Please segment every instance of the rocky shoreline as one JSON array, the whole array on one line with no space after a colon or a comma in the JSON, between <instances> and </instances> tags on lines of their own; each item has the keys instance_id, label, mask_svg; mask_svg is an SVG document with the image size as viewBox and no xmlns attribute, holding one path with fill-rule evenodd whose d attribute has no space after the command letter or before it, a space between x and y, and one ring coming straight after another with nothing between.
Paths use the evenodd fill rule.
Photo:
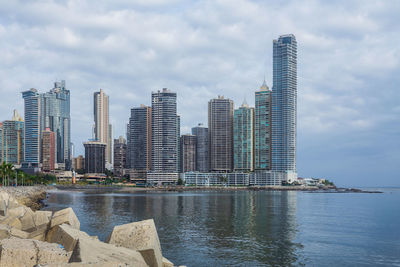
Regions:
<instances>
[{"instance_id":1,"label":"rocky shoreline","mask_svg":"<svg viewBox=\"0 0 400 267\"><path fill-rule=\"evenodd\" d=\"M39 202L46 197L46 187L2 187L0 191L0 267L7 266L101 266L132 266L171 267L175 265L163 256L156 228L153 219L116 226L110 234L106 242L102 242L96 237L91 236L80 230L80 223L72 208L68 208L54 212L35 210L40 206ZM26 205L31 205L31 208Z\"/></svg>"}]
</instances>

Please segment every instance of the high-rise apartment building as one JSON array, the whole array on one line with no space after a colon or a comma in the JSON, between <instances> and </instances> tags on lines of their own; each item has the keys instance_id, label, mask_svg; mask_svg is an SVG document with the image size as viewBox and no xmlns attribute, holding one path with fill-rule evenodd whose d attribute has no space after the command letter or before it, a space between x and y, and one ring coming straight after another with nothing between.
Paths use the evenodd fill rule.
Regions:
<instances>
[{"instance_id":1,"label":"high-rise apartment building","mask_svg":"<svg viewBox=\"0 0 400 267\"><path fill-rule=\"evenodd\" d=\"M233 126L234 104L232 100L226 99L222 96L220 96L216 99L210 100L208 104L208 118L209 140L209 165L210 171L219 172L230 172L233 168Z\"/></svg>"},{"instance_id":2,"label":"high-rise apartment building","mask_svg":"<svg viewBox=\"0 0 400 267\"><path fill-rule=\"evenodd\" d=\"M64 79L60 82L54 82L54 88L48 92L40 94L40 132L43 133L48 127L55 135L55 159L57 164L68 170L71 168L71 130L70 107L70 91L66 89Z\"/></svg>"},{"instance_id":3,"label":"high-rise apartment building","mask_svg":"<svg viewBox=\"0 0 400 267\"><path fill-rule=\"evenodd\" d=\"M234 111L234 167L235 171L253 171L254 167L253 162L253 155L254 140L253 136L254 114L254 108L250 108L247 104L243 103L242 106Z\"/></svg>"},{"instance_id":4,"label":"high-rise apartment building","mask_svg":"<svg viewBox=\"0 0 400 267\"><path fill-rule=\"evenodd\" d=\"M179 131L178 127L177 106L176 102L177 94L165 88L161 91L155 92L152 93L152 117L151 121L152 125L152 130L151 134L152 138L151 165L151 170L154 172L177 173L179 163L178 161L179 157L178 153L179 141L178 135Z\"/></svg>"},{"instance_id":5,"label":"high-rise apartment building","mask_svg":"<svg viewBox=\"0 0 400 267\"><path fill-rule=\"evenodd\" d=\"M271 143L271 134L272 108L271 91L266 84L265 79L264 82L258 91L255 92L255 109L254 132L254 170L271 170L271 158L272 154Z\"/></svg>"},{"instance_id":6,"label":"high-rise apartment building","mask_svg":"<svg viewBox=\"0 0 400 267\"><path fill-rule=\"evenodd\" d=\"M88 173L105 173L106 155L106 148L107 144L97 141L89 141L84 143L85 151L85 172Z\"/></svg>"},{"instance_id":7,"label":"high-rise apartment building","mask_svg":"<svg viewBox=\"0 0 400 267\"><path fill-rule=\"evenodd\" d=\"M208 128L203 126L202 124L198 124L198 126L192 128L192 135L196 135L196 171L204 172L208 172L209 170L208 149Z\"/></svg>"},{"instance_id":8,"label":"high-rise apartment building","mask_svg":"<svg viewBox=\"0 0 400 267\"><path fill-rule=\"evenodd\" d=\"M24 158L24 122L22 118L15 109L14 114L12 120L8 120L4 121L0 127L0 162L4 162L9 163L16 164L20 165Z\"/></svg>"},{"instance_id":9,"label":"high-rise apartment building","mask_svg":"<svg viewBox=\"0 0 400 267\"><path fill-rule=\"evenodd\" d=\"M187 172L196 171L196 143L197 139L195 135L191 135L187 134L188 135L182 135L180 139L180 156L182 172Z\"/></svg>"},{"instance_id":10,"label":"high-rise apartment building","mask_svg":"<svg viewBox=\"0 0 400 267\"><path fill-rule=\"evenodd\" d=\"M94 93L94 139L102 143L106 143L106 163L112 164L112 131L111 133L112 128L109 122L109 98L101 88L100 91Z\"/></svg>"},{"instance_id":11,"label":"high-rise apartment building","mask_svg":"<svg viewBox=\"0 0 400 267\"><path fill-rule=\"evenodd\" d=\"M46 128L42 133L41 148L42 158L41 156L42 166L42 170L45 171L51 171L55 169L56 153L56 140L55 133L48 128Z\"/></svg>"},{"instance_id":12,"label":"high-rise apartment building","mask_svg":"<svg viewBox=\"0 0 400 267\"><path fill-rule=\"evenodd\" d=\"M140 171L146 171L150 170L151 166L151 123L152 116L151 107L141 105L140 107L136 107L131 109L131 115L129 121L127 135L127 143L128 157L129 161L127 162L128 168Z\"/></svg>"},{"instance_id":13,"label":"high-rise apartment building","mask_svg":"<svg viewBox=\"0 0 400 267\"><path fill-rule=\"evenodd\" d=\"M281 35L278 39L273 41L273 78L272 101L272 171L288 172L288 180L292 180L293 176L297 176L296 171L296 152L297 102L297 43L294 35Z\"/></svg>"},{"instance_id":14,"label":"high-rise apartment building","mask_svg":"<svg viewBox=\"0 0 400 267\"><path fill-rule=\"evenodd\" d=\"M25 123L24 136L25 145L24 162L34 165L38 166L40 162L40 137L41 122L40 115L41 110L40 105L40 95L36 89L32 88L32 89L22 92L22 94L24 101L24 119Z\"/></svg>"},{"instance_id":15,"label":"high-rise apartment building","mask_svg":"<svg viewBox=\"0 0 400 267\"><path fill-rule=\"evenodd\" d=\"M118 176L122 176L123 175L123 171L126 167L126 162L127 148L126 139L121 136L117 139L114 139L114 174Z\"/></svg>"}]
</instances>

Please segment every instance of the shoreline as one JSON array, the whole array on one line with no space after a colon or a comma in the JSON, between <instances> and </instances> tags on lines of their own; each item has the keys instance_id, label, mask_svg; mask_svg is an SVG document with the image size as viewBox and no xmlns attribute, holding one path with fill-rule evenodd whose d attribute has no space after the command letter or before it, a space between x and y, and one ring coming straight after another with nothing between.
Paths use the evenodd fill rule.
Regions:
<instances>
[{"instance_id":1,"label":"shoreline","mask_svg":"<svg viewBox=\"0 0 400 267\"><path fill-rule=\"evenodd\" d=\"M0 192L5 192L17 200L19 204L30 208L34 211L40 210L44 206L43 201L47 196L47 191L55 188L51 186L37 185L39 186L28 186L6 187L0 187Z\"/></svg>"},{"instance_id":2,"label":"shoreline","mask_svg":"<svg viewBox=\"0 0 400 267\"><path fill-rule=\"evenodd\" d=\"M334 186L314 187L316 186L248 186L234 187L212 186L207 187L205 186L201 187L197 186L177 186L155 187L143 187L121 186L88 185L56 185L52 187L60 190L83 191L107 191L119 193L155 192L153 193L162 192L174 192L197 191L295 191L313 193L384 193L381 191L372 191L355 188L338 188Z\"/></svg>"}]
</instances>

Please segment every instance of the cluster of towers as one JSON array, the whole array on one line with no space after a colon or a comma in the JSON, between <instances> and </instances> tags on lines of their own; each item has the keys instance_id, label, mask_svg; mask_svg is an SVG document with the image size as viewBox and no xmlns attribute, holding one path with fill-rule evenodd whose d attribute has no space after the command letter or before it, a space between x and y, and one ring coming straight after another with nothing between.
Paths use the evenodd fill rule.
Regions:
<instances>
[{"instance_id":1,"label":"cluster of towers","mask_svg":"<svg viewBox=\"0 0 400 267\"><path fill-rule=\"evenodd\" d=\"M294 35L284 35L273 41L273 90L269 89L265 81L259 90L255 92L255 107L250 107L245 103L235 110L233 101L222 96L210 100L208 104L208 127L201 125L192 128L192 133L180 135L180 118L177 114L176 93L166 89L152 93L151 107L143 105L131 109L131 114L127 129L127 144L117 151L120 156L126 148L125 166L133 180L144 180L148 183L166 183L176 181L179 173L195 172L212 173L253 172L268 172L285 173L287 177L292 178L296 176L296 146L297 44ZM118 165L121 170L123 165L118 161ZM119 147L122 142L118 141Z\"/></svg>"},{"instance_id":2,"label":"cluster of towers","mask_svg":"<svg viewBox=\"0 0 400 267\"><path fill-rule=\"evenodd\" d=\"M45 93L39 93L37 89L32 89L22 92L22 96L24 100L24 120L15 110L12 121L4 121L0 126L0 140L1 151L0 160L10 164L18 165L23 169L30 169L35 172L40 168L45 171L50 171L56 168L65 169L71 169L72 150L70 124L70 92L65 87L65 81L54 83L54 88Z\"/></svg>"}]
</instances>

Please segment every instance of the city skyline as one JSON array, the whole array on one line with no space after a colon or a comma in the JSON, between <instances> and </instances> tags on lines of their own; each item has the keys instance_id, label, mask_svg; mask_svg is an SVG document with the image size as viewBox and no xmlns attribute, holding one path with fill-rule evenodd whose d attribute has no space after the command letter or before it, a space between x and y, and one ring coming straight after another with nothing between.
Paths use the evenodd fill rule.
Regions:
<instances>
[{"instance_id":1,"label":"city skyline","mask_svg":"<svg viewBox=\"0 0 400 267\"><path fill-rule=\"evenodd\" d=\"M396 88L399 65L396 26L392 26L393 14L400 8L398 3L367 3L361 6L350 0L339 7L316 1L306 8L295 2L268 4L244 1L234 4L225 3L187 3L187 8L178 14L174 13L174 4L161 3L137 4L116 4L112 7L102 2L97 9L86 3L81 6L51 4L44 10L39 2L26 5L7 3L1 6L0 33L4 41L1 46L4 51L2 61L3 71L0 87L5 102L0 107L1 121L9 119L10 110L17 109L22 113L23 105L19 92L35 87L44 92L52 81L65 79L71 92L72 141L75 145L75 156L83 153L82 141L91 138L91 94L102 87L110 95L110 114L116 137L125 133L124 125L129 117L129 109L140 104L150 105L149 92L166 87L178 93L178 114L182 115L181 134L190 133L190 128L201 122L207 124L205 108L209 99L221 94L239 104L246 98L250 106L254 106L253 94L262 82L265 73L267 83L272 90L272 40L281 34L294 33L299 43L298 120L298 143L297 168L300 176L329 176L340 185L398 185L397 176L399 120L399 93ZM308 19L312 13L321 23L315 24ZM212 19L205 21L200 14L209 14ZM62 12L66 16L48 16ZM196 14L191 11L194 4L196 8Z\"/></svg>"}]
</instances>

